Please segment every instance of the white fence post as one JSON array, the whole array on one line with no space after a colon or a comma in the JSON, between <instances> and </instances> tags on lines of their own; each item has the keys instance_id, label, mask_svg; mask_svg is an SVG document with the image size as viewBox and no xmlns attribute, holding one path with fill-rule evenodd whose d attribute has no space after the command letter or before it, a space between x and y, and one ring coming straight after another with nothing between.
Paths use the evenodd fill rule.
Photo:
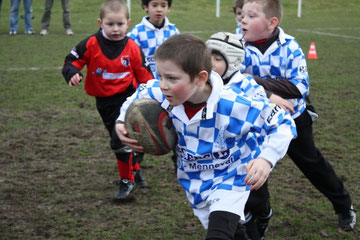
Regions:
<instances>
[{"instance_id":1,"label":"white fence post","mask_svg":"<svg viewBox=\"0 0 360 240\"><path fill-rule=\"evenodd\" d=\"M216 0L216 17L219 18L220 16L220 0Z\"/></svg>"},{"instance_id":2,"label":"white fence post","mask_svg":"<svg viewBox=\"0 0 360 240\"><path fill-rule=\"evenodd\" d=\"M298 0L298 6L297 17L300 18L301 18L301 12L302 4L302 0Z\"/></svg>"},{"instance_id":3,"label":"white fence post","mask_svg":"<svg viewBox=\"0 0 360 240\"><path fill-rule=\"evenodd\" d=\"M129 18L131 15L131 0L127 0L127 4L129 13Z\"/></svg>"}]
</instances>

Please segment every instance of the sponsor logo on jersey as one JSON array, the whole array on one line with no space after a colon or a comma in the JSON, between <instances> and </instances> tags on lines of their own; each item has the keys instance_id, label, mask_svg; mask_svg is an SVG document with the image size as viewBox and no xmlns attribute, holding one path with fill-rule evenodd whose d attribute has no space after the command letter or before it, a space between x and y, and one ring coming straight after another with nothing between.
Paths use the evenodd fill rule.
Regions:
<instances>
[{"instance_id":1,"label":"sponsor logo on jersey","mask_svg":"<svg viewBox=\"0 0 360 240\"><path fill-rule=\"evenodd\" d=\"M130 72L114 73L109 73L105 71L103 73L103 78L109 80L123 79L124 78L128 75L130 74Z\"/></svg>"},{"instance_id":2,"label":"sponsor logo on jersey","mask_svg":"<svg viewBox=\"0 0 360 240\"><path fill-rule=\"evenodd\" d=\"M305 66L300 66L299 69L300 72L303 73L307 73L307 67Z\"/></svg>"},{"instance_id":3,"label":"sponsor logo on jersey","mask_svg":"<svg viewBox=\"0 0 360 240\"><path fill-rule=\"evenodd\" d=\"M97 68L95 73L96 73L97 76L101 76L102 72L102 69L101 68Z\"/></svg>"},{"instance_id":4,"label":"sponsor logo on jersey","mask_svg":"<svg viewBox=\"0 0 360 240\"><path fill-rule=\"evenodd\" d=\"M230 158L225 161L218 161L211 163L203 162L205 163L199 162L194 162L184 163L184 168L188 170L189 171L194 170L198 171L199 170L208 170L219 169L223 169L227 167L228 165L232 164L235 160L234 156L231 156Z\"/></svg>"},{"instance_id":5,"label":"sponsor logo on jersey","mask_svg":"<svg viewBox=\"0 0 360 240\"><path fill-rule=\"evenodd\" d=\"M234 156L230 156L230 151L228 150L200 155L195 155L188 152L187 152L185 148L179 148L178 146L177 151L179 155L182 160L181 163L182 167L186 169L186 171L194 171L205 170L218 169L222 169L226 167L235 161L235 157Z\"/></svg>"},{"instance_id":6,"label":"sponsor logo on jersey","mask_svg":"<svg viewBox=\"0 0 360 240\"><path fill-rule=\"evenodd\" d=\"M78 59L79 57L78 53L76 52L76 48L75 47L73 48L72 49L70 53Z\"/></svg>"},{"instance_id":7,"label":"sponsor logo on jersey","mask_svg":"<svg viewBox=\"0 0 360 240\"><path fill-rule=\"evenodd\" d=\"M154 60L153 56L148 56L147 58L146 56L146 60L148 63L152 63L155 64L155 60Z\"/></svg>"},{"instance_id":8,"label":"sponsor logo on jersey","mask_svg":"<svg viewBox=\"0 0 360 240\"><path fill-rule=\"evenodd\" d=\"M229 157L230 151L228 150L224 150L226 151L222 151L213 153L214 158L217 159L227 159Z\"/></svg>"},{"instance_id":9,"label":"sponsor logo on jersey","mask_svg":"<svg viewBox=\"0 0 360 240\"><path fill-rule=\"evenodd\" d=\"M275 105L272 110L270 114L267 118L267 123L270 123L271 121L281 108L279 105Z\"/></svg>"},{"instance_id":10,"label":"sponsor logo on jersey","mask_svg":"<svg viewBox=\"0 0 360 240\"><path fill-rule=\"evenodd\" d=\"M127 56L122 56L121 58L121 62L124 67L128 67L130 64L130 56L126 55Z\"/></svg>"}]
</instances>

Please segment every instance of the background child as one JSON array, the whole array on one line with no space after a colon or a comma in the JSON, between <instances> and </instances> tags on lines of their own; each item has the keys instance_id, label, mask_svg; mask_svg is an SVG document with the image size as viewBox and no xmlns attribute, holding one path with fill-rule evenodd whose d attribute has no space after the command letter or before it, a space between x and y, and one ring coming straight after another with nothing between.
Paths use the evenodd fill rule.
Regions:
<instances>
[{"instance_id":1,"label":"background child","mask_svg":"<svg viewBox=\"0 0 360 240\"><path fill-rule=\"evenodd\" d=\"M161 106L168 111L179 139L177 146L177 151L179 158L177 176L196 215L207 230L207 239L246 239L239 223L240 218L244 219L243 211L250 189L258 189L268 177L270 170L285 153L289 142L296 135L294 122L286 112L265 100L258 101L248 98L236 87L223 88L222 80L218 74L211 71L211 55L202 40L189 34L181 34L170 38L159 47L155 55L160 81L152 80L138 88L137 92L123 104L116 126L116 130L122 142L136 151L143 151L142 147L137 145L137 140L128 138L123 123L127 107L134 100L138 98L153 98L160 102Z\"/></svg>"},{"instance_id":2,"label":"background child","mask_svg":"<svg viewBox=\"0 0 360 240\"><path fill-rule=\"evenodd\" d=\"M120 0L107 0L102 5L100 11L100 19L98 19L100 30L79 43L66 57L62 73L69 86L78 86L83 78L83 74L79 71L86 65L87 69L85 84L85 89L88 94L96 97L96 107L111 138L110 145L116 156L120 178L121 178L119 188L115 195L116 200L127 198L135 186L134 179L137 185L141 186L146 184L141 174L139 165L133 161L133 154L131 150L121 143L114 129L115 121L119 113L120 108L125 99L133 93L139 83L144 83L153 78L151 71L145 64L144 55L140 49L134 42L126 36L126 31L129 26L130 22L127 6Z\"/></svg>"},{"instance_id":3,"label":"background child","mask_svg":"<svg viewBox=\"0 0 360 240\"><path fill-rule=\"evenodd\" d=\"M179 30L175 26L174 24L170 23L166 16L170 10L172 4L172 0L142 0L142 5L144 9L148 14L148 16L143 17L142 21L133 28L127 35L136 42L142 50L144 52L147 63L150 65L153 75L158 79L154 57L155 51L165 40L174 35L179 34Z\"/></svg>"},{"instance_id":4,"label":"background child","mask_svg":"<svg viewBox=\"0 0 360 240\"><path fill-rule=\"evenodd\" d=\"M309 89L309 79L305 57L301 48L297 42L292 36L285 34L283 30L278 26L282 16L282 8L280 0L245 0L242 10L242 20L241 24L246 44L245 58L242 68L243 72L248 73L253 75L256 81L267 89L288 100L293 104L295 112L291 113L297 127L298 137L291 142L287 153L294 162L315 187L329 199L332 204L335 211L338 215L339 224L342 229L346 231L353 230L356 222L356 217L351 198L348 192L330 164L315 146L313 137L312 126L312 120L306 109L305 97L308 93Z\"/></svg>"},{"instance_id":5,"label":"background child","mask_svg":"<svg viewBox=\"0 0 360 240\"><path fill-rule=\"evenodd\" d=\"M212 56L212 62L213 70L217 72L222 77L224 84L238 87L247 95L251 97L257 97L264 98L266 96L270 98L270 101L280 106L285 110L289 112L294 112L294 108L290 102L274 94L269 91L265 91L262 86L257 84L251 75L244 75L240 73L241 63L244 58L244 49L243 44L235 34L224 32L219 32L212 35L206 42L207 47L211 50ZM255 191L251 191L250 195L245 207L245 219L243 223L246 227L246 231L250 239L257 240L264 236L265 231L264 226L258 217L268 208L268 206L270 195L267 186L267 180L262 187Z\"/></svg>"},{"instance_id":6,"label":"background child","mask_svg":"<svg viewBox=\"0 0 360 240\"><path fill-rule=\"evenodd\" d=\"M235 0L233 7L233 11L235 15L235 19L237 24L237 29L236 27L235 33L239 39L242 39L243 37L241 28L240 23L241 25L241 12L243 5L244 0Z\"/></svg>"},{"instance_id":7,"label":"background child","mask_svg":"<svg viewBox=\"0 0 360 240\"><path fill-rule=\"evenodd\" d=\"M235 85L242 90L243 90L246 95L253 97L256 95L260 95L260 97L265 97L265 93L262 93L263 87L256 82L251 75L248 74L244 75L239 71L241 67L241 63L244 59L244 47L242 41L238 39L236 35L228 32L219 32L212 35L206 42L207 47L210 49L212 56L212 64L213 70L217 72L222 77L224 84ZM265 90L266 94L270 101L280 106L285 110L289 112L294 112L294 108L290 102L275 94L268 90Z\"/></svg>"}]
</instances>

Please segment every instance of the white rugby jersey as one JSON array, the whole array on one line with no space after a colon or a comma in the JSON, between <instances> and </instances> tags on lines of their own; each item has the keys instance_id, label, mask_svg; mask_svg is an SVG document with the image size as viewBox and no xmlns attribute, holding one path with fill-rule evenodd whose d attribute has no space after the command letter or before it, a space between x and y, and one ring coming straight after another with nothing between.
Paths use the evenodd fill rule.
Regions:
<instances>
[{"instance_id":1,"label":"white rugby jersey","mask_svg":"<svg viewBox=\"0 0 360 240\"><path fill-rule=\"evenodd\" d=\"M187 197L193 208L202 208L206 206L206 199L212 192L218 189L241 191L248 191L249 187L244 182L246 175L246 164L257 157L261 157L271 162L272 166L285 155L290 142L296 135L296 128L291 116L282 109L266 100L252 100L244 95L241 89L234 86L224 86L221 77L213 71L209 79L212 86L212 91L205 106L189 120L182 105L172 107L160 90L160 81L151 79L147 84L140 85L137 90L122 106L118 120L124 121L127 108L134 99L141 98L152 98L157 100L168 112L178 136L177 154L178 158L178 166L177 177L185 192Z\"/></svg>"},{"instance_id":2,"label":"white rugby jersey","mask_svg":"<svg viewBox=\"0 0 360 240\"><path fill-rule=\"evenodd\" d=\"M157 72L155 63L154 56L156 50L165 40L174 35L179 34L179 31L174 24L170 23L166 16L165 19L164 26L160 29L155 27L148 19L148 16L145 16L140 23L135 26L127 35L136 42L136 43L142 50L145 56L146 61L150 66L153 74L158 80L159 78Z\"/></svg>"},{"instance_id":3,"label":"white rugby jersey","mask_svg":"<svg viewBox=\"0 0 360 240\"><path fill-rule=\"evenodd\" d=\"M305 97L309 91L309 78L307 70L307 66L304 53L294 37L286 34L284 32L279 26L279 37L277 41L273 42L263 55L256 47L246 44L245 51L245 58L240 69L244 73L249 73L255 76L258 76L263 79L269 78L276 79L287 79L293 83L299 90L302 95L302 98L292 99L288 99L294 107L295 113L291 113L294 119L302 114L306 108Z\"/></svg>"}]
</instances>

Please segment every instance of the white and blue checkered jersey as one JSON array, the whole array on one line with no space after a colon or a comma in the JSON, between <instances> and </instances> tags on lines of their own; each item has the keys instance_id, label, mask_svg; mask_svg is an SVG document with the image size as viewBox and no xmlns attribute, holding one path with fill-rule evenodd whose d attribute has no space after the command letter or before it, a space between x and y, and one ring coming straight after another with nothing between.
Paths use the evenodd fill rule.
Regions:
<instances>
[{"instance_id":1,"label":"white and blue checkered jersey","mask_svg":"<svg viewBox=\"0 0 360 240\"><path fill-rule=\"evenodd\" d=\"M234 86L238 88L243 91L243 93L249 97L254 98L258 98L262 99L263 98L267 98L266 95L265 89L255 81L253 77L249 75L244 75L239 71L232 76L226 86Z\"/></svg>"},{"instance_id":2,"label":"white and blue checkered jersey","mask_svg":"<svg viewBox=\"0 0 360 240\"><path fill-rule=\"evenodd\" d=\"M174 35L179 34L179 31L174 24L170 23L167 17L165 17L164 27L160 28L156 28L148 19L148 16L145 16L140 23L135 26L127 35L134 40L137 45L141 48L145 56L146 61L150 66L153 74L158 80L159 78L157 72L155 63L154 56L156 50L165 40Z\"/></svg>"},{"instance_id":3,"label":"white and blue checkered jersey","mask_svg":"<svg viewBox=\"0 0 360 240\"><path fill-rule=\"evenodd\" d=\"M288 99L294 107L295 112L291 114L294 119L302 114L306 108L305 97L309 91L309 79L305 57L305 56L300 46L295 39L295 38L289 35L285 34L283 30L279 27L279 37L277 41L273 42L271 46L266 50L264 54L256 47L246 44L245 53L245 58L242 64L241 71L244 73L249 73L255 76L258 76L263 79L271 78L274 79L287 79L293 83L299 90L303 98L292 99Z\"/></svg>"},{"instance_id":4,"label":"white and blue checkered jersey","mask_svg":"<svg viewBox=\"0 0 360 240\"><path fill-rule=\"evenodd\" d=\"M122 106L118 120L124 121L126 111L131 102L138 98L152 98L157 100L168 112L178 136L177 152L178 156L178 166L177 177L185 192L187 197L193 208L202 208L206 206L206 200L211 193L220 189L240 191L248 191L249 187L244 182L246 175L246 164L257 157L261 157L269 161L273 166L285 155L290 142L296 135L296 128L291 116L282 109L266 100L256 100L249 98L238 88L234 86L224 86L221 77L213 71L209 79L212 86L212 91L205 106L190 119L186 115L183 105L171 106L160 90L160 82L156 80L151 80L139 86L137 90Z\"/></svg>"}]
</instances>

